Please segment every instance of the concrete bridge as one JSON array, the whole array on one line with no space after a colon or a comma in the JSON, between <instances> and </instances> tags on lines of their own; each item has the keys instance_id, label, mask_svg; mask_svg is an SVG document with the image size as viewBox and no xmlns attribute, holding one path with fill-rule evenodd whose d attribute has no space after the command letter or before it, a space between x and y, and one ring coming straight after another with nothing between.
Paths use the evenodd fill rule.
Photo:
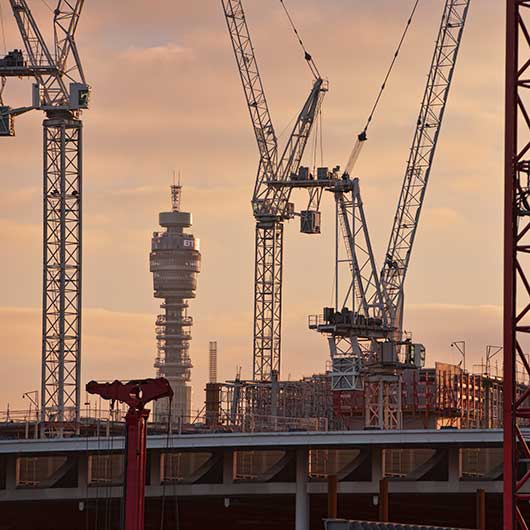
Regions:
<instances>
[{"instance_id":1,"label":"concrete bridge","mask_svg":"<svg viewBox=\"0 0 530 530\"><path fill-rule=\"evenodd\" d=\"M149 499L169 495L181 497L222 497L226 503L240 496L291 496L295 498L296 530L307 530L309 526L309 507L311 495L326 495L329 475L337 476L338 494L369 494L378 498L381 478L388 478L388 494L473 494L480 490L493 494L502 494L502 430L449 430L317 432L219 433L152 436L148 437L148 466L146 494ZM123 495L123 437L18 440L0 441L0 502L68 500L82 502L96 498L111 497L118 498Z\"/></svg>"}]
</instances>

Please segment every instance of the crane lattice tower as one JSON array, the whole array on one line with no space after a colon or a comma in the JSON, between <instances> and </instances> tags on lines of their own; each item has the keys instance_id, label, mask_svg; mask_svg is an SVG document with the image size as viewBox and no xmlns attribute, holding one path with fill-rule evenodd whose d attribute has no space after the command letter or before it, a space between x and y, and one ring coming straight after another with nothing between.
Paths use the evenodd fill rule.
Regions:
<instances>
[{"instance_id":1,"label":"crane lattice tower","mask_svg":"<svg viewBox=\"0 0 530 530\"><path fill-rule=\"evenodd\" d=\"M156 334L158 351L154 366L157 370L157 376L167 378L174 392L171 414L172 419L180 417L187 419L191 413L191 387L190 383L192 363L189 354L191 335L192 318L188 314L188 299L194 298L197 284L197 275L200 271L201 259L199 240L184 230L193 226L191 213L180 211L181 188L180 184L171 186L172 211L159 213L159 225L166 230L153 234L150 258L150 270L153 274L154 296L164 300L160 307L165 311L158 316L156 322ZM155 420L166 422L169 414L169 404L164 399L155 405Z\"/></svg>"},{"instance_id":2,"label":"crane lattice tower","mask_svg":"<svg viewBox=\"0 0 530 530\"><path fill-rule=\"evenodd\" d=\"M85 78L75 37L85 0L59 0L53 14L53 47L48 45L26 0L9 0L25 49L14 49L0 60L0 137L15 137L14 118L31 110L41 110L46 114L43 123L43 255L41 409L41 435L46 436L61 436L79 432L80 420L82 252L82 110L88 109L90 90ZM31 107L11 108L2 102L2 92L8 77L33 79Z\"/></svg>"}]
</instances>

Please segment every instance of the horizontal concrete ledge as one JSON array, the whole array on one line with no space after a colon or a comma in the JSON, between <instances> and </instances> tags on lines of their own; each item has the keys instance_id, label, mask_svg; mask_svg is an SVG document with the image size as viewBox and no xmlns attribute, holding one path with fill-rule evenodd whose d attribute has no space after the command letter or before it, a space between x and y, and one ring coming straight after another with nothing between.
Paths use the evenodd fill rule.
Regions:
<instances>
[{"instance_id":1,"label":"horizontal concrete ledge","mask_svg":"<svg viewBox=\"0 0 530 530\"><path fill-rule=\"evenodd\" d=\"M426 448L449 447L502 447L503 434L502 430L455 430L442 430L376 431L371 430L361 431L319 432L215 433L202 434L174 435L170 437L159 435L148 437L148 450L197 451L204 451L221 448L246 449L279 449L293 447L331 448L336 447L360 448L368 446L405 448L410 447ZM0 441L0 454L17 454L73 453L120 451L124 449L124 437L113 438L81 438L30 440L8 440ZM530 437L530 429L524 433Z\"/></svg>"},{"instance_id":2,"label":"horizontal concrete ledge","mask_svg":"<svg viewBox=\"0 0 530 530\"><path fill-rule=\"evenodd\" d=\"M246 483L227 484L169 484L165 486L146 486L146 496L152 498L177 496L182 497L202 497L211 496L216 497L260 495L296 495L296 484L283 482L275 483ZM34 501L104 499L108 497L119 498L123 497L123 486L102 487L76 488L64 488L0 490L0 502L11 501ZM483 489L488 493L495 493L502 494L502 482L477 482L473 484L462 482L411 482L393 483L389 485L389 494L475 494L478 489ZM338 484L338 494L377 494L379 490L379 482L352 482ZM308 483L307 490L309 494L318 495L327 495L326 484Z\"/></svg>"}]
</instances>

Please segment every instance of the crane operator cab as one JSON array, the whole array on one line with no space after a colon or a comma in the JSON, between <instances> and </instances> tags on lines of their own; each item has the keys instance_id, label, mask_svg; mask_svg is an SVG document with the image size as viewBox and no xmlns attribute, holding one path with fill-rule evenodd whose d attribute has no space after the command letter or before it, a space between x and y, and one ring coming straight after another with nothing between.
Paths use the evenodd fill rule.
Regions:
<instances>
[{"instance_id":1,"label":"crane operator cab","mask_svg":"<svg viewBox=\"0 0 530 530\"><path fill-rule=\"evenodd\" d=\"M75 111L78 110L89 109L90 89L89 85L82 83L70 83L67 105L58 107L54 106L50 108L62 108ZM43 91L38 83L33 84L32 101L32 107L35 109L48 110L48 107L45 102Z\"/></svg>"},{"instance_id":2,"label":"crane operator cab","mask_svg":"<svg viewBox=\"0 0 530 530\"><path fill-rule=\"evenodd\" d=\"M87 84L79 83L70 83L70 109L74 110L83 109L88 109L90 96L90 88Z\"/></svg>"}]
</instances>

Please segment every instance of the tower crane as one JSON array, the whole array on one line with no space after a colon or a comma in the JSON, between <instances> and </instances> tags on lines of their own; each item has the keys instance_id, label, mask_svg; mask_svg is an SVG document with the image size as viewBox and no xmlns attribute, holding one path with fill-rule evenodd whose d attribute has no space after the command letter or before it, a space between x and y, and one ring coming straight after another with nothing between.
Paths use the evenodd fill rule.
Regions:
<instances>
[{"instance_id":1,"label":"tower crane","mask_svg":"<svg viewBox=\"0 0 530 530\"><path fill-rule=\"evenodd\" d=\"M402 336L404 284L438 140L469 7L470 0L445 0L440 28L418 119L389 243L381 273L376 271L360 194L358 179L351 180L349 175L366 137L364 130L358 138L346 167L342 188L336 185L330 190L334 192L337 208L337 242L339 238L339 225L345 243L347 258L340 261L337 243L335 308L325 308L323 317L310 317L309 327L327 335L330 344L332 364L332 386L334 390L354 390L365 389L365 417L367 427L400 428L402 424L401 401L401 372L407 368L421 366L424 362L425 348L420 344L413 344L409 337ZM340 262L348 263L351 275L344 298L338 299ZM344 198L346 193L352 193L351 201ZM351 300L352 310L345 304ZM344 182L352 182L346 187Z\"/></svg>"},{"instance_id":2,"label":"tower crane","mask_svg":"<svg viewBox=\"0 0 530 530\"><path fill-rule=\"evenodd\" d=\"M307 169L300 166L308 140L321 107L323 98L328 88L327 83L320 75L311 56L305 51L305 58L310 67L314 77L312 88L296 120L282 154L278 150L278 141L270 114L241 0L222 0L222 4L260 156L258 170L252 200L253 213L256 221L255 236L254 332L253 337L253 380L270 381L273 373L280 374L281 339L283 252L283 223L295 217L294 205L289 199L294 188L309 187L309 201L307 209L300 212L301 231L305 233L320 233L320 215L318 211L323 186L304 186L312 178Z\"/></svg>"},{"instance_id":3,"label":"tower crane","mask_svg":"<svg viewBox=\"0 0 530 530\"><path fill-rule=\"evenodd\" d=\"M90 89L86 81L75 39L84 0L59 0L53 14L53 49L48 47L26 0L9 0L25 49L15 49L0 60L0 78L17 77L34 79L31 106L15 109L1 104L0 109L0 136L15 136L14 117L30 110L41 110L46 114L43 123L43 186L44 198L43 221L43 278L41 420L44 426L43 434L61 435L78 430L80 409L81 306L82 152L82 132L81 111L88 108Z\"/></svg>"}]
</instances>

